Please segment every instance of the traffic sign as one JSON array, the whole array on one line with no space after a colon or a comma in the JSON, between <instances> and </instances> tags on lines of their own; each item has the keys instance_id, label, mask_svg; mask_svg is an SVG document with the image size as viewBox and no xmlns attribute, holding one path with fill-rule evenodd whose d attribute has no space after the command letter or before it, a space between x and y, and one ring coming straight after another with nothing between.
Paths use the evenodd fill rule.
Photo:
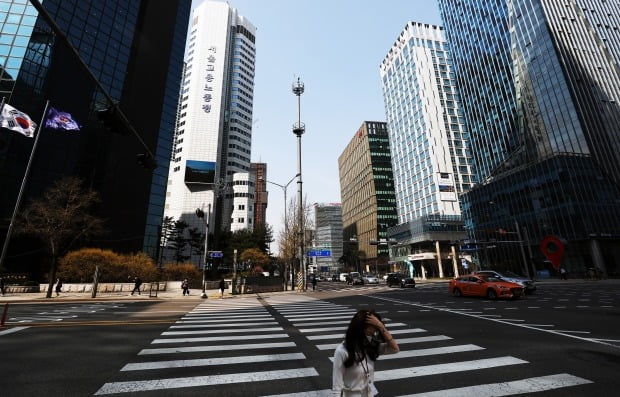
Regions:
<instances>
[{"instance_id":1,"label":"traffic sign","mask_svg":"<svg viewBox=\"0 0 620 397\"><path fill-rule=\"evenodd\" d=\"M312 257L327 257L331 256L331 251L329 250L309 250L307 256Z\"/></svg>"},{"instance_id":2,"label":"traffic sign","mask_svg":"<svg viewBox=\"0 0 620 397\"><path fill-rule=\"evenodd\" d=\"M209 257L212 258L222 258L223 256L223 252L221 251L209 251Z\"/></svg>"}]
</instances>

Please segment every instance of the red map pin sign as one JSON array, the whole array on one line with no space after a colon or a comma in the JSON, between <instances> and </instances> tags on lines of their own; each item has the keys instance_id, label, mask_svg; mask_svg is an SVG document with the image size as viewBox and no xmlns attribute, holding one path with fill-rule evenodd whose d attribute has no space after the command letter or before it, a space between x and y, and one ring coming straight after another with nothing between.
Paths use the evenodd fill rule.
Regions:
<instances>
[{"instance_id":1,"label":"red map pin sign","mask_svg":"<svg viewBox=\"0 0 620 397\"><path fill-rule=\"evenodd\" d=\"M552 263L554 268L558 271L560 264L561 260L564 253L565 247L563 240L555 236L546 236L542 241L540 246L541 250L547 259Z\"/></svg>"}]
</instances>

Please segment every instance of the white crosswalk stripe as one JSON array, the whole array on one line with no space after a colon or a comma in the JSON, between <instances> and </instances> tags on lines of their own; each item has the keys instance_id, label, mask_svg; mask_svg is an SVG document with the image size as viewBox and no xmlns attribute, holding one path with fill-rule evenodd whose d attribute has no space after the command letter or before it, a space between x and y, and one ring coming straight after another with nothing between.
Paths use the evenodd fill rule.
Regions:
<instances>
[{"instance_id":1,"label":"white crosswalk stripe","mask_svg":"<svg viewBox=\"0 0 620 397\"><path fill-rule=\"evenodd\" d=\"M230 395L230 388L223 394L217 391L228 386L252 381L252 390L266 397L331 397L331 379L320 378L318 369L306 364L308 346L325 357L324 366L331 369L332 352L343 339L350 319L356 311L353 307L322 301L302 294L275 294L262 299L223 300L204 302L181 318L150 343L164 346L143 349L137 354L137 358L120 369L118 379L104 384L94 395L103 395L189 388L204 388L206 395ZM408 397L505 396L559 389L592 383L586 379L564 373L533 377L530 371L523 371L528 375L520 379L498 379L497 383L476 384L483 379L489 382L492 369L528 367L529 361L508 355L495 356L484 347L469 343L458 343L449 335L434 334L425 329L410 327L407 323L391 321L386 314L383 318L392 335L396 336L401 352L380 357L375 374L375 381L382 395L389 396L391 391L402 389L395 384L407 380L456 373L468 373L469 385L452 388L447 383L443 389L399 396ZM284 394L273 394L273 382L284 382L293 389ZM247 365L260 365L261 371L247 371ZM302 338L308 342L297 345L292 338ZM247 396L244 387L239 387L239 395ZM484 377L475 376L477 371L486 371ZM498 377L505 372L497 371Z\"/></svg>"}]
</instances>

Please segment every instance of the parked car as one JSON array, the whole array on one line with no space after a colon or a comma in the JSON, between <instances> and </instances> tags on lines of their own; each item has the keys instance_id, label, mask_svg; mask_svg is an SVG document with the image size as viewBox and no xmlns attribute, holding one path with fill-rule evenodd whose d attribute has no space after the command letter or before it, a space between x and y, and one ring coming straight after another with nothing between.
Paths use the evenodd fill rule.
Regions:
<instances>
[{"instance_id":1,"label":"parked car","mask_svg":"<svg viewBox=\"0 0 620 397\"><path fill-rule=\"evenodd\" d=\"M499 298L519 298L524 295L524 287L516 283L505 281L497 277L476 275L472 274L455 278L450 281L449 286L449 292L455 296L478 296L485 297L492 300Z\"/></svg>"},{"instance_id":2,"label":"parked car","mask_svg":"<svg viewBox=\"0 0 620 397\"><path fill-rule=\"evenodd\" d=\"M415 288L415 280L412 278L402 274L396 273L388 273L386 280L387 286L390 287L393 285L397 285L402 288L407 287Z\"/></svg>"},{"instance_id":3,"label":"parked car","mask_svg":"<svg viewBox=\"0 0 620 397\"><path fill-rule=\"evenodd\" d=\"M349 273L347 282L351 285L364 285L364 281L360 273L358 272L353 272Z\"/></svg>"},{"instance_id":4,"label":"parked car","mask_svg":"<svg viewBox=\"0 0 620 397\"><path fill-rule=\"evenodd\" d=\"M530 294L536 291L536 285L534 281L525 277L519 275L510 271L484 270L482 270L473 272L474 275L491 276L499 278L503 280L519 284L524 287L526 294Z\"/></svg>"},{"instance_id":5,"label":"parked car","mask_svg":"<svg viewBox=\"0 0 620 397\"><path fill-rule=\"evenodd\" d=\"M340 273L339 276L339 281L346 282L348 279L349 273Z\"/></svg>"},{"instance_id":6,"label":"parked car","mask_svg":"<svg viewBox=\"0 0 620 397\"><path fill-rule=\"evenodd\" d=\"M373 275L364 275L363 278L364 283L369 284L379 284L379 279L377 276Z\"/></svg>"}]
</instances>

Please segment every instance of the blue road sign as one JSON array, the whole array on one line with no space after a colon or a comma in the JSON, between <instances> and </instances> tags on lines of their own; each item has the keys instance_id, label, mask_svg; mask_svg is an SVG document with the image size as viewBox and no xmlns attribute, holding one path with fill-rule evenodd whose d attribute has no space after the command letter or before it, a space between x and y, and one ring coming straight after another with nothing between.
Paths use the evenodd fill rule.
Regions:
<instances>
[{"instance_id":1,"label":"blue road sign","mask_svg":"<svg viewBox=\"0 0 620 397\"><path fill-rule=\"evenodd\" d=\"M223 256L223 255L222 251L209 251L209 256L212 258L222 258Z\"/></svg>"},{"instance_id":2,"label":"blue road sign","mask_svg":"<svg viewBox=\"0 0 620 397\"><path fill-rule=\"evenodd\" d=\"M331 251L329 250L309 250L307 256L312 257L330 257L331 255Z\"/></svg>"}]
</instances>

